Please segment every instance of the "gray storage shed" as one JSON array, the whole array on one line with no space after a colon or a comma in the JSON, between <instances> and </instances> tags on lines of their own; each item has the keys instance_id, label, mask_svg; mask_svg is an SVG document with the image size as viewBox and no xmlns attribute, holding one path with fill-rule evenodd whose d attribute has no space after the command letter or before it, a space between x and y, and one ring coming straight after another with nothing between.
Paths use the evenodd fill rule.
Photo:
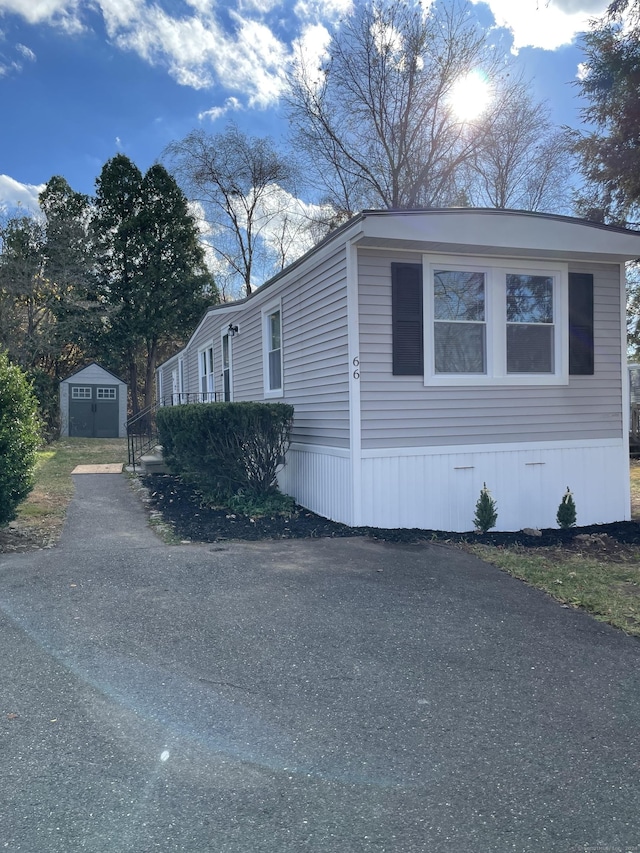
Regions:
<instances>
[{"instance_id":1,"label":"gray storage shed","mask_svg":"<svg viewBox=\"0 0 640 853\"><path fill-rule=\"evenodd\" d=\"M127 403L127 384L95 362L76 372L62 381L60 387L61 437L113 438L126 437Z\"/></svg>"}]
</instances>

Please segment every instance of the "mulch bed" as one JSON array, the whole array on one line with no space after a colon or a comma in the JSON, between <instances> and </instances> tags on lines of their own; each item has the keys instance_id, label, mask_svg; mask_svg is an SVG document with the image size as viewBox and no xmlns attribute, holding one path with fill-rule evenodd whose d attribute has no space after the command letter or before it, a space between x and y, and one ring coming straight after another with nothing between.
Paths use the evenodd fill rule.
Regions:
<instances>
[{"instance_id":1,"label":"mulch bed","mask_svg":"<svg viewBox=\"0 0 640 853\"><path fill-rule=\"evenodd\" d=\"M545 547L580 548L596 546L598 550L610 550L613 545L640 545L640 524L636 522L623 522L563 530L551 528L540 531L540 536L527 535L522 532L454 533L439 531L412 529L353 528L321 517L299 506L291 517L248 517L206 505L195 490L172 475L154 475L140 478L148 491L151 507L159 512L180 539L203 542L213 542L236 539L247 540L365 536L389 542L417 543L423 541L458 543L478 543L497 546L521 545L527 548Z\"/></svg>"}]
</instances>

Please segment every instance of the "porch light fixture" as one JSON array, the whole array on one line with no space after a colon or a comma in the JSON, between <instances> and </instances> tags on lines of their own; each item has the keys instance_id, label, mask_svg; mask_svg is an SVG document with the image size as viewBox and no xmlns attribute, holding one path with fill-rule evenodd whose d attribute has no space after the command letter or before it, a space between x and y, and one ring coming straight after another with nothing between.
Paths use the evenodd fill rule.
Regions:
<instances>
[{"instance_id":1,"label":"porch light fixture","mask_svg":"<svg viewBox=\"0 0 640 853\"><path fill-rule=\"evenodd\" d=\"M238 332L238 326L231 323L230 323L228 327L228 334L230 337L234 337Z\"/></svg>"}]
</instances>

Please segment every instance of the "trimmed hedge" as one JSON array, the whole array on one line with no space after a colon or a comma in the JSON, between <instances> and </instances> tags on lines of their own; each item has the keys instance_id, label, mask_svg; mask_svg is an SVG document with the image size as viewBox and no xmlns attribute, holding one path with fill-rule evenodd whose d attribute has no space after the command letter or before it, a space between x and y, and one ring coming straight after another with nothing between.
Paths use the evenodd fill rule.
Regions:
<instances>
[{"instance_id":1,"label":"trimmed hedge","mask_svg":"<svg viewBox=\"0 0 640 853\"><path fill-rule=\"evenodd\" d=\"M293 418L293 407L283 403L226 402L222 403L199 403L160 408L157 413L157 426L165 460L172 471L195 485L208 496L222 501L238 494L259 498L277 493L276 474L290 443L290 434Z\"/></svg>"},{"instance_id":2,"label":"trimmed hedge","mask_svg":"<svg viewBox=\"0 0 640 853\"><path fill-rule=\"evenodd\" d=\"M38 412L38 404L31 387L25 375L19 367L10 363L6 354L0 351L0 526L15 518L17 506L25 499L33 487L33 475L36 459L36 452L40 442L40 422Z\"/></svg>"}]
</instances>

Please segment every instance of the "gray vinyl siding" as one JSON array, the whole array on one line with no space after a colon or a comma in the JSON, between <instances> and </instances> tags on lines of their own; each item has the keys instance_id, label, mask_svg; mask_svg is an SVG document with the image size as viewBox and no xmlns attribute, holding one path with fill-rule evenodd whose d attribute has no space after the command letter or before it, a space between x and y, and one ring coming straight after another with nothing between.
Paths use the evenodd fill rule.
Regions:
<instances>
[{"instance_id":1,"label":"gray vinyl siding","mask_svg":"<svg viewBox=\"0 0 640 853\"><path fill-rule=\"evenodd\" d=\"M293 440L297 442L343 448L349 447L349 405L346 270L346 257L344 245L340 245L337 250L316 266L305 271L295 284L289 286L283 291L282 300L284 379L284 400L294 406L295 414Z\"/></svg>"},{"instance_id":2,"label":"gray vinyl siding","mask_svg":"<svg viewBox=\"0 0 640 853\"><path fill-rule=\"evenodd\" d=\"M340 244L331 254L301 266L275 284L255 293L250 299L235 310L213 308L204 318L184 350L162 366L164 398L171 394L171 370L182 356L185 361L185 392L199 393L198 350L213 343L216 392L222 391L221 335L231 322L239 327L239 333L231 340L233 401L264 400L262 310L277 299L281 299L283 370L283 396L268 399L294 405L294 423L292 442L341 448L349 447L350 422L349 412L346 269L345 245Z\"/></svg>"},{"instance_id":3,"label":"gray vinyl siding","mask_svg":"<svg viewBox=\"0 0 640 853\"><path fill-rule=\"evenodd\" d=\"M570 376L568 386L495 386L459 387L425 386L423 377L392 376L391 285L391 261L421 263L420 254L392 255L374 251L360 251L359 270L362 449L510 443L618 438L622 435L621 347L619 269L615 264L569 264L570 271L594 273L595 376Z\"/></svg>"}]
</instances>

